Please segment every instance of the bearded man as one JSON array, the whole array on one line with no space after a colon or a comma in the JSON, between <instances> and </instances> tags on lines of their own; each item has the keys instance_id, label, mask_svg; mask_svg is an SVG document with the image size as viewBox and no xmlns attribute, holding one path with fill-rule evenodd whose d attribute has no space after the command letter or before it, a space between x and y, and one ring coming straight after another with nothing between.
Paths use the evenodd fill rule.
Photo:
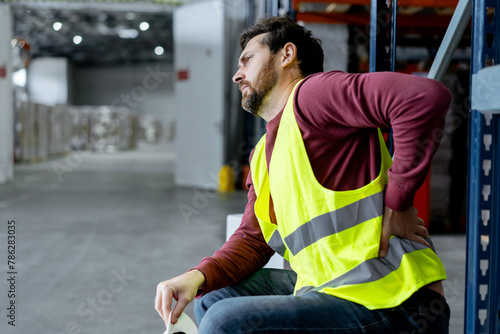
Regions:
<instances>
[{"instance_id":1,"label":"bearded man","mask_svg":"<svg viewBox=\"0 0 500 334\"><path fill-rule=\"evenodd\" d=\"M248 202L240 227L218 251L184 274L158 284L155 306L162 319L167 322L173 298L178 300L171 317L174 324L185 306L196 297L195 311L200 333L447 333L450 313L441 282L446 278L444 267L434 251L428 232L413 206L414 195L425 177L438 144L451 98L450 93L438 81L396 73L349 74L337 71L323 72L323 53L320 42L307 30L287 17L273 17L260 20L241 35L242 54L233 81L240 87L243 108L267 121L267 132L251 154L251 172L248 178ZM289 261L292 270L261 269L276 251ZM393 129L395 152L393 159L389 156L380 129Z\"/></svg>"}]
</instances>

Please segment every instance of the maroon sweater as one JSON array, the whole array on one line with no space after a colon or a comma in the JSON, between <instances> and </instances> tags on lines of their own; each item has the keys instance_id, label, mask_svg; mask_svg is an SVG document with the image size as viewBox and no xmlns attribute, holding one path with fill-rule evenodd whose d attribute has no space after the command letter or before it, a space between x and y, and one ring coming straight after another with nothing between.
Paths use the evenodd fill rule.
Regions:
<instances>
[{"instance_id":1,"label":"maroon sweater","mask_svg":"<svg viewBox=\"0 0 500 334\"><path fill-rule=\"evenodd\" d=\"M437 81L409 75L387 72L355 74L334 71L310 75L298 87L295 97L295 114L315 176L324 187L334 190L350 190L362 187L377 177L380 170L380 149L376 128L388 129L392 126L395 151L394 162L388 173L389 182L385 195L385 205L393 210L404 211L412 206L415 193L425 178L442 134L445 116L450 104L451 96L448 90ZM254 212L256 196L250 174L246 183L249 187L247 204L241 225L226 243L211 257L205 257L196 268L205 274L206 281L198 296L231 284L247 276L265 265L274 252L265 242ZM266 153L268 168L283 110L267 124ZM271 212L272 221L279 224L274 216Z\"/></svg>"}]
</instances>

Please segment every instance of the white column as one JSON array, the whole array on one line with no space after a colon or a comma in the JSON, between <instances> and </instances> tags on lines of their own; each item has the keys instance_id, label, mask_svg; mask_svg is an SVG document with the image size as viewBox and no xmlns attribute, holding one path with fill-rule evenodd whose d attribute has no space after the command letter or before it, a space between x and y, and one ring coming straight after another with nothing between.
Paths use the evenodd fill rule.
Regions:
<instances>
[{"instance_id":1,"label":"white column","mask_svg":"<svg viewBox=\"0 0 500 334\"><path fill-rule=\"evenodd\" d=\"M0 184L3 184L13 177L13 98L12 79L11 56L12 18L10 6L6 4L0 4Z\"/></svg>"}]
</instances>

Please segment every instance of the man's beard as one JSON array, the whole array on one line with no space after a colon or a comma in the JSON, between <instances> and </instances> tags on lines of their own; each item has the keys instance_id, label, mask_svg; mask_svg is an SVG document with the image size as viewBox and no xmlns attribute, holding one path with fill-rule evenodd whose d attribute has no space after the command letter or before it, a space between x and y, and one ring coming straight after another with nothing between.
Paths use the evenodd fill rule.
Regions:
<instances>
[{"instance_id":1,"label":"man's beard","mask_svg":"<svg viewBox=\"0 0 500 334\"><path fill-rule=\"evenodd\" d=\"M273 67L273 58L269 62L262 70L255 81L255 86L251 87L249 83L245 82L240 83L240 85L247 84L250 91L247 97L242 98L242 108L247 111L257 116L260 116L259 111L261 107L264 100L275 85L277 81L277 77Z\"/></svg>"}]
</instances>

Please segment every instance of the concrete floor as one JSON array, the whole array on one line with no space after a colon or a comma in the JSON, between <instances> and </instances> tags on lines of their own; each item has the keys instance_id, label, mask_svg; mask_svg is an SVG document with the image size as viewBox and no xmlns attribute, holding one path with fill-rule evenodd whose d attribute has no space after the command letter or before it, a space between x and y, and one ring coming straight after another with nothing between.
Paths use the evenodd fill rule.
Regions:
<instances>
[{"instance_id":1,"label":"concrete floor","mask_svg":"<svg viewBox=\"0 0 500 334\"><path fill-rule=\"evenodd\" d=\"M1 333L83 333L131 334L140 333L163 333L165 327L153 308L156 284L198 264L201 258L211 254L223 244L225 237L225 218L227 214L243 212L246 199L245 193L237 192L224 196L176 188L173 181L175 157L172 145L141 145L139 150L108 155L83 153L43 163L16 165L14 179L9 184L0 186L0 246L7 243L7 220L16 220L16 327L8 326L6 317L7 297L7 253L5 245L1 248L0 285ZM450 333L463 333L463 321L465 270L465 236L438 236L432 239L449 273L445 287L452 314ZM192 208L192 214L188 217L182 215L181 208ZM186 312L194 318L191 304Z\"/></svg>"}]
</instances>

